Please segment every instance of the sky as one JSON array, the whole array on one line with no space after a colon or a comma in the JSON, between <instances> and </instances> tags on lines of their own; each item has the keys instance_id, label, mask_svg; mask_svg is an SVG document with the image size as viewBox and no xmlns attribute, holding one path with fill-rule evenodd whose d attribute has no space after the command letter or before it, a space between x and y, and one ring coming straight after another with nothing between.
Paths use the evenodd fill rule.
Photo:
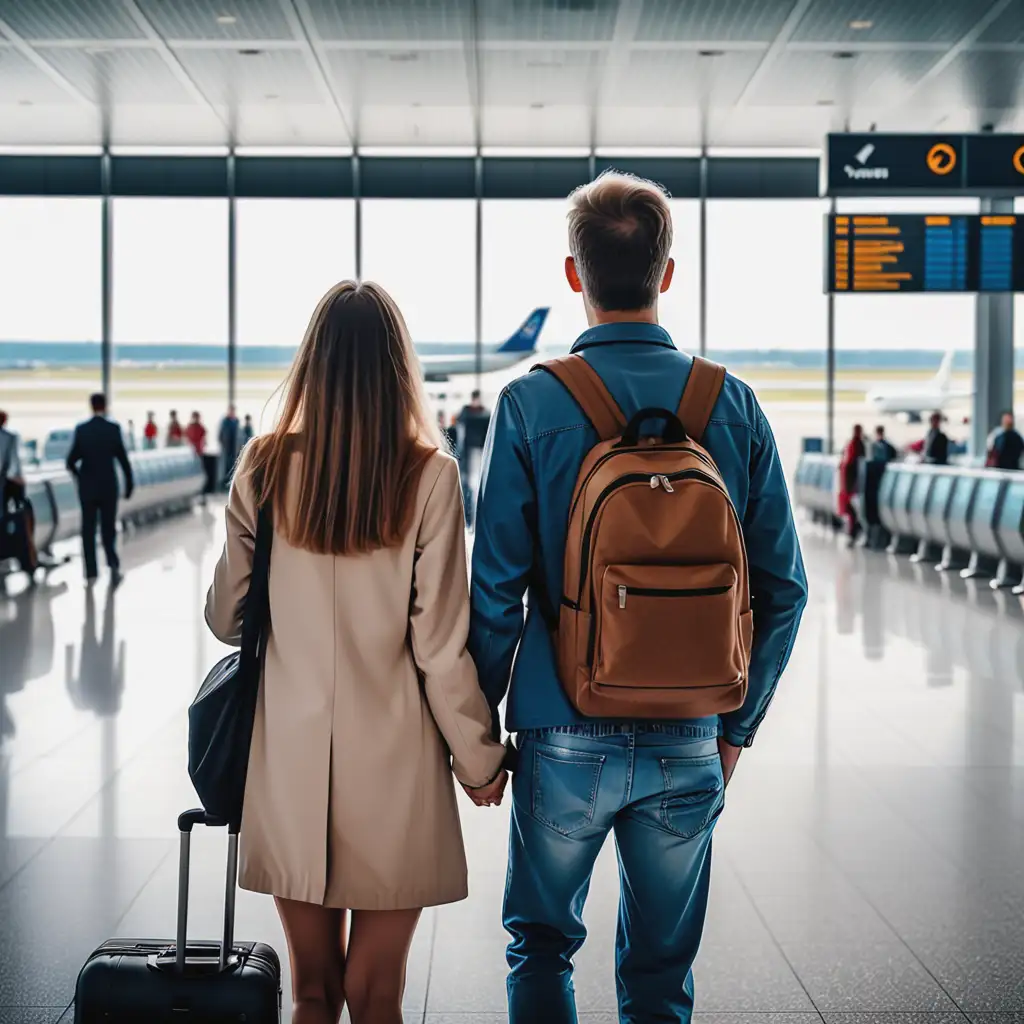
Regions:
<instances>
[{"instance_id":1,"label":"sky","mask_svg":"<svg viewBox=\"0 0 1024 1024\"><path fill-rule=\"evenodd\" d=\"M825 345L827 304L823 289L825 200L719 201L708 202L707 341L710 349L821 349ZM113 200L114 343L174 342L224 344L227 336L227 200L119 198ZM96 198L0 197L0 339L46 341L100 340L100 284L101 202ZM317 300L331 284L355 272L355 214L352 200L247 199L237 201L239 345L299 344ZM363 276L377 280L394 295L417 341L472 341L475 330L475 209L473 200L363 200ZM567 251L564 200L487 200L482 211L482 328L485 341L506 339L536 305L552 307L543 342L566 345L585 327L581 302L564 281L562 264ZM975 302L971 296L850 296L836 298L836 335L838 348L970 348L973 339ZM673 200L675 281L661 301L661 320L681 347L696 348L699 338L699 206L695 200ZM888 200L886 212L977 212L977 200ZM841 201L840 213L878 209L878 202ZM1018 306L1017 343L1024 346L1024 306Z\"/></svg>"}]
</instances>

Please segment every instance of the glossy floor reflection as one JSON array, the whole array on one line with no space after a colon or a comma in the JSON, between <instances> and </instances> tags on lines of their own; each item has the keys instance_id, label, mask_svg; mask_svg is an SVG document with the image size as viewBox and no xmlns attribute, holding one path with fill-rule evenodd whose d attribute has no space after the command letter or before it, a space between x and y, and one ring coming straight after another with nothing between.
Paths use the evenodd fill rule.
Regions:
<instances>
[{"instance_id":1,"label":"glossy floor reflection","mask_svg":"<svg viewBox=\"0 0 1024 1024\"><path fill-rule=\"evenodd\" d=\"M719 830L710 915L696 974L699 1024L836 1024L973 1021L983 1024L1023 1024L1024 1004L1024 620L1018 600L884 556L844 551L829 537L811 532L804 539L813 595L798 650L755 748L743 756ZM114 594L103 583L88 593L73 564L31 593L11 583L0 609L0 1024L67 1022L77 968L93 946L110 935L171 936L177 871L174 816L194 801L185 770L185 708L205 670L222 651L202 625L200 608L221 537L219 512L202 511L129 539L125 547L126 583ZM492 1022L504 1020L504 937L497 914L505 873L506 813L467 806L464 815L472 876L469 901L425 915L412 955L406 1004L409 1021ZM577 983L581 1020L614 1021L611 958L618 887L610 848L602 855L586 911L592 935L578 961ZM192 934L207 938L219 933L224 836L197 834L193 861ZM236 935L285 946L269 898L242 893Z\"/></svg>"}]
</instances>

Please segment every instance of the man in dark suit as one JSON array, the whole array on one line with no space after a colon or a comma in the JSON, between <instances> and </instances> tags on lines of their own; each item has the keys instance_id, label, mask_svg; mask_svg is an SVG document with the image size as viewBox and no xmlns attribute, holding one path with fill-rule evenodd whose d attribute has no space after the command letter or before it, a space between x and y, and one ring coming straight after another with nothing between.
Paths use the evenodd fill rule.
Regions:
<instances>
[{"instance_id":1,"label":"man in dark suit","mask_svg":"<svg viewBox=\"0 0 1024 1024\"><path fill-rule=\"evenodd\" d=\"M115 584L120 581L119 560L116 549L117 506L119 491L115 462L120 463L124 474L126 499L131 497L134 485L132 472L119 424L106 418L106 396L102 393L92 395L90 399L93 417L77 426L72 446L67 458L67 468L77 479L82 515L82 540L87 582L97 579L95 535L98 517L107 561Z\"/></svg>"}]
</instances>

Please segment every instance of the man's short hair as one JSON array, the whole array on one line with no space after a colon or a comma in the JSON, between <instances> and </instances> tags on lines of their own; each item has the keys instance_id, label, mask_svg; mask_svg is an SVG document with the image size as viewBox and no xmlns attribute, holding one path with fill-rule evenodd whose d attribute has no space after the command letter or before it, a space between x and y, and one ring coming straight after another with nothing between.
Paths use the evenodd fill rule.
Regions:
<instances>
[{"instance_id":1,"label":"man's short hair","mask_svg":"<svg viewBox=\"0 0 1024 1024\"><path fill-rule=\"evenodd\" d=\"M585 294L593 305L604 311L645 309L655 305L668 261L673 237L671 214L667 194L659 184L610 169L591 182L578 188L570 195L568 219L569 245Z\"/></svg>"},{"instance_id":2,"label":"man's short hair","mask_svg":"<svg viewBox=\"0 0 1024 1024\"><path fill-rule=\"evenodd\" d=\"M107 400L104 393L95 393L90 396L90 406L94 413L101 413L105 411L107 407Z\"/></svg>"}]
</instances>

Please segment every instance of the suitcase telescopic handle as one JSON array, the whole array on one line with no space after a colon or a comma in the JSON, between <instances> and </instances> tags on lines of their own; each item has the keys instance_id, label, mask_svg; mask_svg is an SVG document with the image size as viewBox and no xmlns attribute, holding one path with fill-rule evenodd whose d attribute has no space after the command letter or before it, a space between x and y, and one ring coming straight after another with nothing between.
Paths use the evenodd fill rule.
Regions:
<instances>
[{"instance_id":1,"label":"suitcase telescopic handle","mask_svg":"<svg viewBox=\"0 0 1024 1024\"><path fill-rule=\"evenodd\" d=\"M239 825L209 814L202 807L184 811L178 818L180 840L175 965L178 972L183 974L186 964L187 928L190 873L190 856L191 834L193 827L198 824L210 827L228 827L228 846L222 939L219 960L220 970L226 969L234 941L235 903L237 876Z\"/></svg>"}]
</instances>

